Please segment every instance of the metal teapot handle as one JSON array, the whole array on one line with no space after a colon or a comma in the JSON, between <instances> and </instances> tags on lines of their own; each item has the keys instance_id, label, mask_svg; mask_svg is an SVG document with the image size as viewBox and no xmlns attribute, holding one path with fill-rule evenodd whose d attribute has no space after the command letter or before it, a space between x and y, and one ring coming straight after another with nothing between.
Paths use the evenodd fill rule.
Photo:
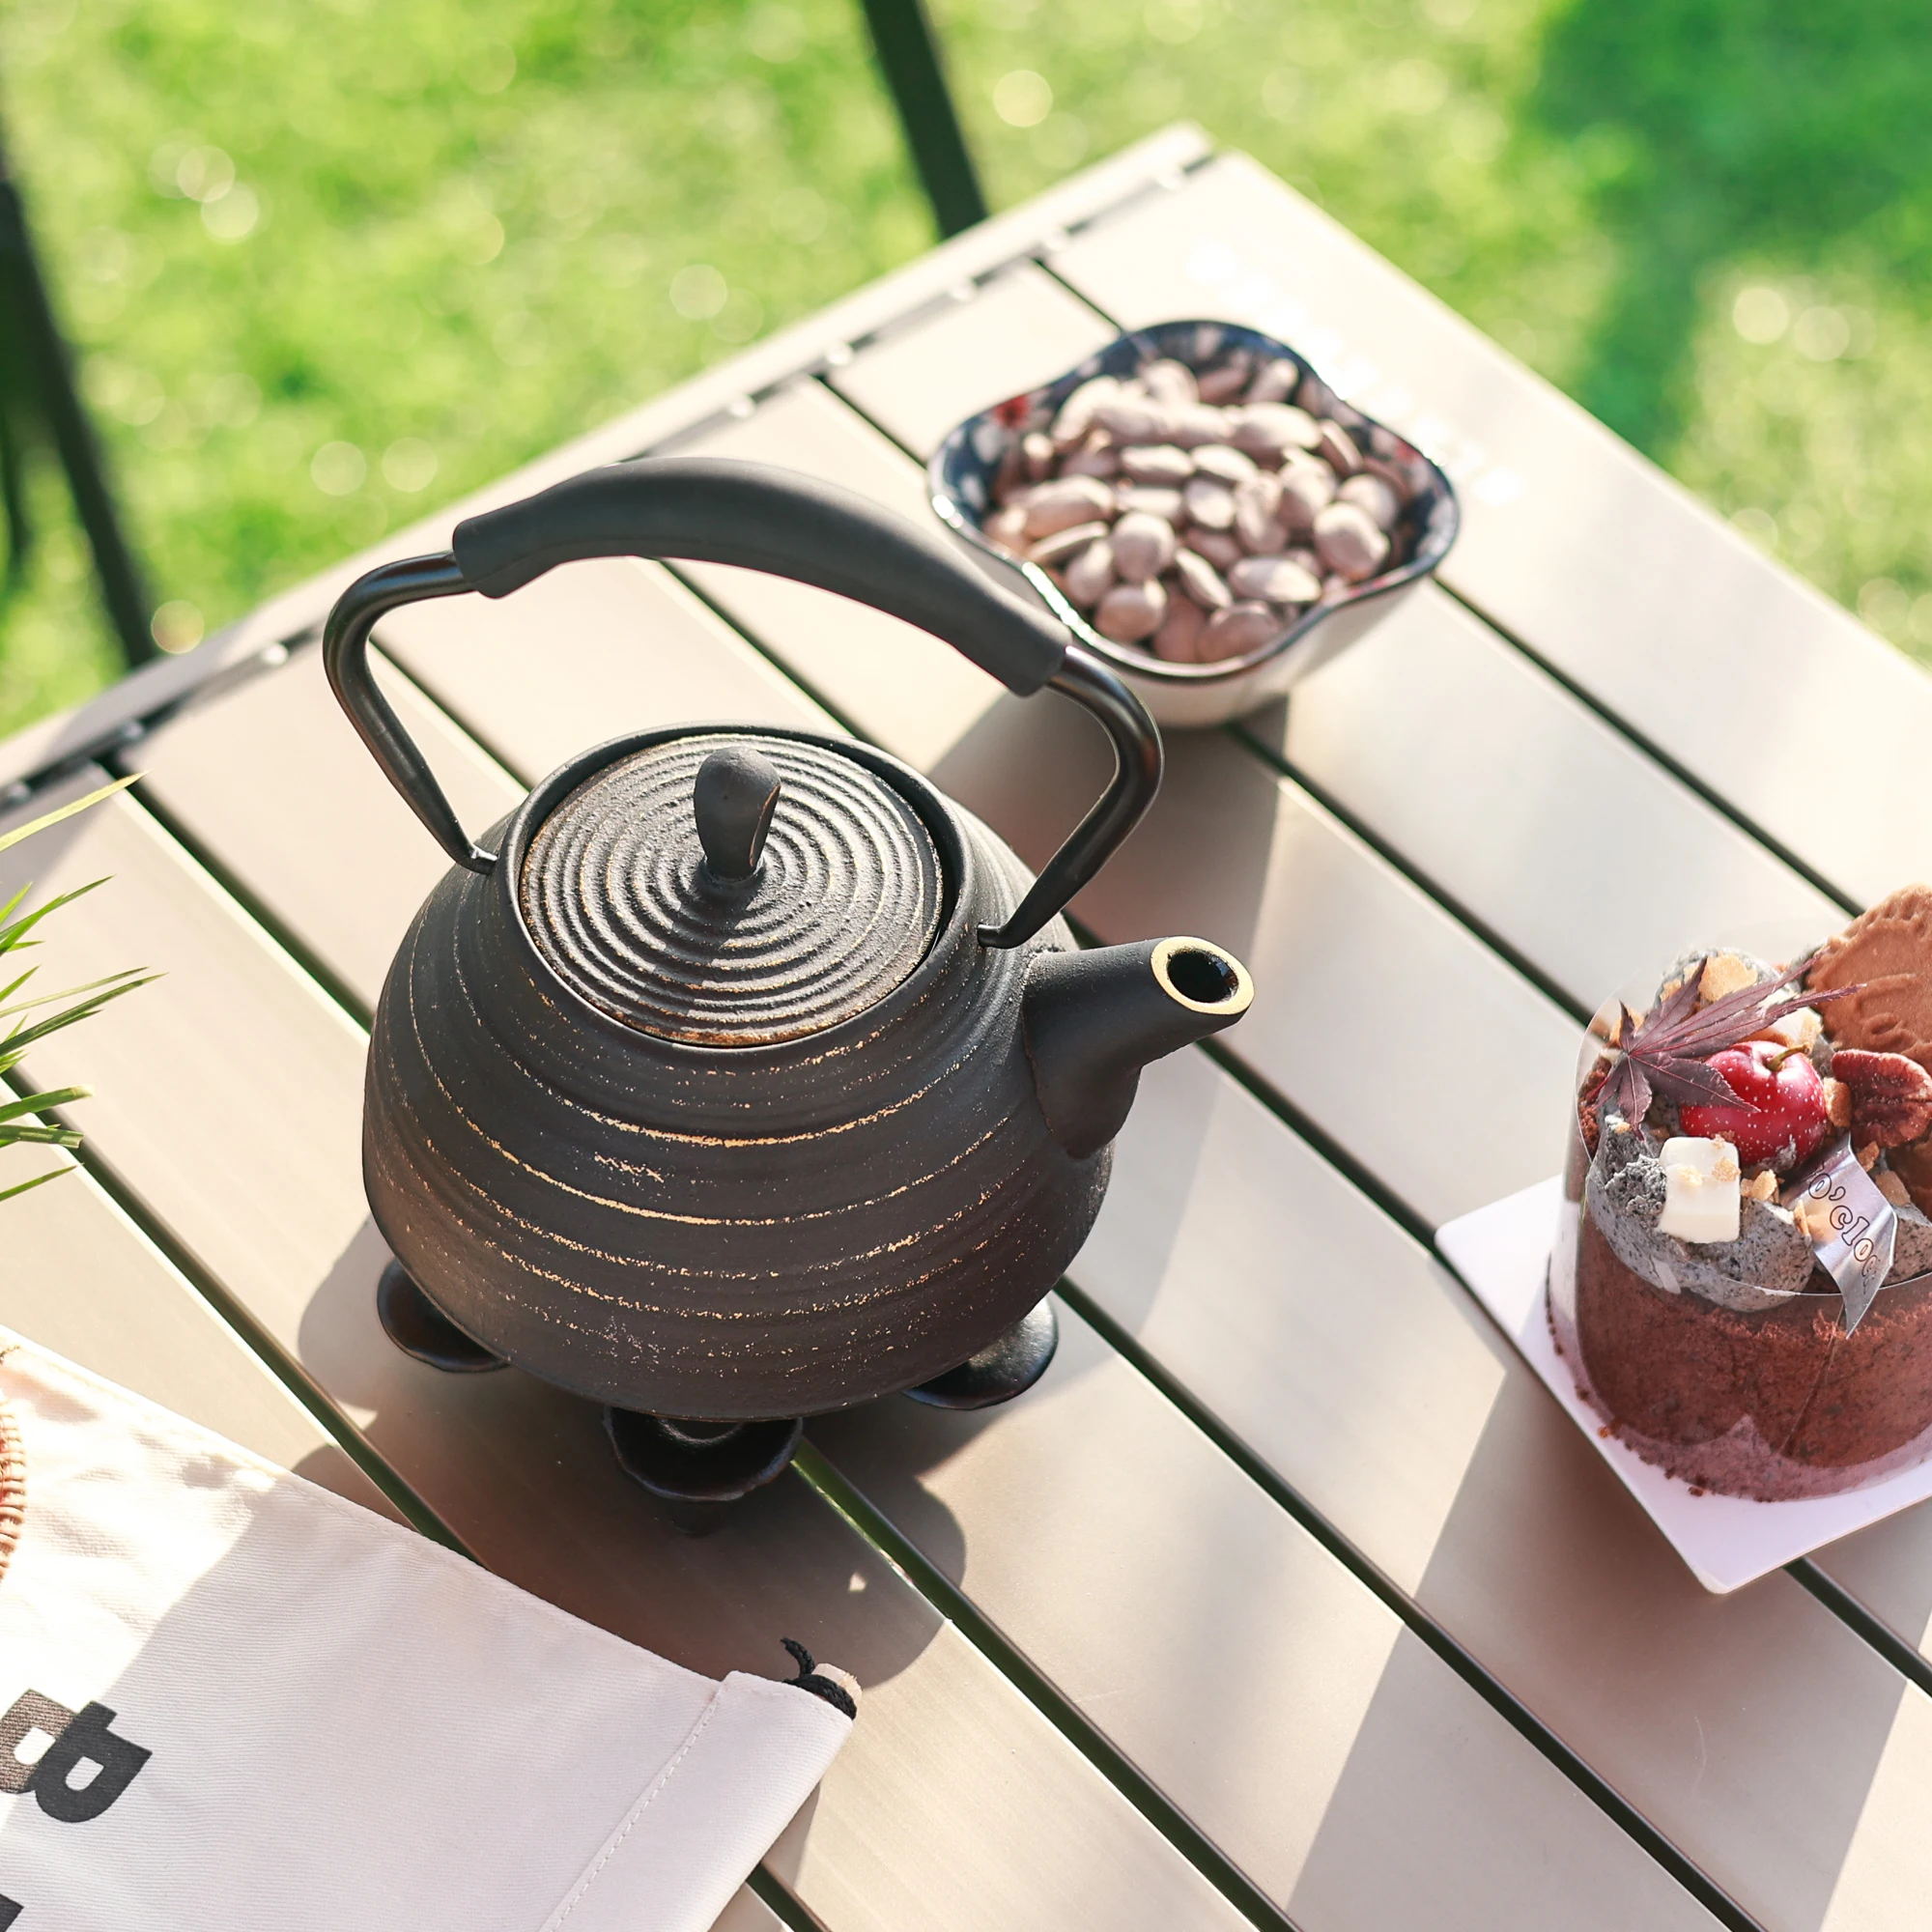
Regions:
<instances>
[{"instance_id":1,"label":"metal teapot handle","mask_svg":"<svg viewBox=\"0 0 1932 1932\"><path fill-rule=\"evenodd\" d=\"M344 590L325 625L324 656L331 688L380 766L453 861L486 874L497 859L469 838L434 774L370 675L366 643L377 620L409 603L471 591L499 598L567 561L616 555L719 562L753 568L826 588L886 611L944 639L1019 696L1051 687L1082 704L1106 729L1117 758L1109 787L1049 862L1003 927L980 929L983 945L1012 948L1034 935L1094 876L1151 806L1161 777L1162 749L1152 721L1133 694L1047 613L1008 591L913 524L840 487L773 467L720 459L649 459L593 470L457 526L451 552L381 565Z\"/></svg>"}]
</instances>

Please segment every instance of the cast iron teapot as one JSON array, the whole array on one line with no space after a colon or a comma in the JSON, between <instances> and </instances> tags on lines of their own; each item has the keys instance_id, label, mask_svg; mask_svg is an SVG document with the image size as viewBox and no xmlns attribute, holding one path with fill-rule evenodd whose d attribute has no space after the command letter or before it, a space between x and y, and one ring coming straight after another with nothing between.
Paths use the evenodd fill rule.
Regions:
<instances>
[{"instance_id":1,"label":"cast iron teapot","mask_svg":"<svg viewBox=\"0 0 1932 1932\"><path fill-rule=\"evenodd\" d=\"M1162 765L1157 732L1137 699L1053 619L913 526L842 490L758 464L660 459L605 468L458 525L451 553L380 566L344 591L326 627L326 663L334 691L376 759L455 864L419 912L386 978L374 1021L365 1090L364 1174L375 1221L397 1258L379 1297L391 1339L445 1369L514 1366L600 1402L624 1466L687 1511L740 1495L785 1466L804 1417L896 1391L961 1407L1006 1399L1037 1378L1053 1350L1049 1291L1093 1226L1142 1065L1239 1018L1253 989L1236 958L1194 938L1078 951L1060 913L1151 804ZM366 640L382 614L425 597L507 594L561 563L614 554L746 565L845 594L940 636L1021 696L1049 685L1088 708L1114 743L1111 785L1036 880L999 838L902 763L858 742L773 726L702 724L627 734L583 753L543 781L481 846L471 840L370 674Z\"/></svg>"}]
</instances>

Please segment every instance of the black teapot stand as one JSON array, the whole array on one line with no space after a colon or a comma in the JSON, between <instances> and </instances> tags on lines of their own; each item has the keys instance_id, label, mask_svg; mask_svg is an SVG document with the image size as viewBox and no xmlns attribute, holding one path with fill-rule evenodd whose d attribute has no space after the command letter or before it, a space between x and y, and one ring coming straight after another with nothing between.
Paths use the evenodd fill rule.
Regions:
<instances>
[{"instance_id":1,"label":"black teapot stand","mask_svg":"<svg viewBox=\"0 0 1932 1932\"><path fill-rule=\"evenodd\" d=\"M705 1535L722 1525L732 1504L777 1478L788 1465L803 1437L803 1418L729 1421L658 1416L606 1405L603 1426L624 1474L666 1504L672 1524L685 1535ZM927 1383L903 1391L910 1399L934 1407L967 1410L992 1406L1022 1394L1042 1377L1056 1350L1059 1327L1048 1297L984 1349ZM385 1266L377 1290L377 1311L387 1336L402 1352L444 1373L476 1374L509 1367L509 1360L475 1342L435 1305L398 1262Z\"/></svg>"}]
</instances>

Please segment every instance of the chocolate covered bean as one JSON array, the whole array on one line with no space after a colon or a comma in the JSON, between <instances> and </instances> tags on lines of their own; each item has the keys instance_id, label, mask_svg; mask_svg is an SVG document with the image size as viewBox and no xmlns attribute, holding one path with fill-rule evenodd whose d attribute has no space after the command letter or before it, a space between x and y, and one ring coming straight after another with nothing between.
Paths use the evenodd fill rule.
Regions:
<instances>
[{"instance_id":1,"label":"chocolate covered bean","mask_svg":"<svg viewBox=\"0 0 1932 1932\"><path fill-rule=\"evenodd\" d=\"M1317 452L1338 476L1347 477L1356 472L1361 467L1360 453L1349 433L1333 420L1324 418L1320 422Z\"/></svg>"},{"instance_id":2,"label":"chocolate covered bean","mask_svg":"<svg viewBox=\"0 0 1932 1932\"><path fill-rule=\"evenodd\" d=\"M1258 552L1270 547L1264 540L1268 532L1282 527L1277 520L1283 487L1280 475L1271 471L1257 471L1236 485L1234 532L1247 550ZM1280 542L1275 542L1271 548L1280 549Z\"/></svg>"},{"instance_id":3,"label":"chocolate covered bean","mask_svg":"<svg viewBox=\"0 0 1932 1932\"><path fill-rule=\"evenodd\" d=\"M1166 612L1168 601L1164 587L1157 579L1143 582L1116 584L1100 601L1094 619L1094 627L1101 635L1119 642L1138 642L1151 636L1160 626Z\"/></svg>"},{"instance_id":4,"label":"chocolate covered bean","mask_svg":"<svg viewBox=\"0 0 1932 1932\"><path fill-rule=\"evenodd\" d=\"M1197 390L1202 401L1210 404L1219 404L1233 401L1245 388L1251 375L1253 358L1246 351L1235 351L1222 364L1197 374Z\"/></svg>"},{"instance_id":5,"label":"chocolate covered bean","mask_svg":"<svg viewBox=\"0 0 1932 1932\"><path fill-rule=\"evenodd\" d=\"M1359 504L1338 500L1325 507L1316 518L1314 527L1316 552L1325 567L1350 582L1359 582L1376 574L1389 554L1391 541Z\"/></svg>"},{"instance_id":6,"label":"chocolate covered bean","mask_svg":"<svg viewBox=\"0 0 1932 1932\"><path fill-rule=\"evenodd\" d=\"M1005 449L992 482L992 497L997 503L1006 504L1021 497L1035 485L1028 472L1021 439L1015 438Z\"/></svg>"},{"instance_id":7,"label":"chocolate covered bean","mask_svg":"<svg viewBox=\"0 0 1932 1932\"><path fill-rule=\"evenodd\" d=\"M1024 505L1012 504L996 509L986 518L982 527L986 536L1006 550L1018 554L1025 546L1026 511Z\"/></svg>"},{"instance_id":8,"label":"chocolate covered bean","mask_svg":"<svg viewBox=\"0 0 1932 1932\"><path fill-rule=\"evenodd\" d=\"M1075 525L1111 514L1115 507L1114 492L1105 481L1088 475L1063 476L1035 486L1018 498L1025 506L1027 536L1036 541Z\"/></svg>"},{"instance_id":9,"label":"chocolate covered bean","mask_svg":"<svg viewBox=\"0 0 1932 1932\"><path fill-rule=\"evenodd\" d=\"M1227 441L1230 428L1227 411L1198 404L1172 411L1167 423L1168 439L1185 449L1205 444Z\"/></svg>"},{"instance_id":10,"label":"chocolate covered bean","mask_svg":"<svg viewBox=\"0 0 1932 1932\"><path fill-rule=\"evenodd\" d=\"M1269 643L1284 631L1282 617L1264 602L1241 602L1213 612L1206 626L1197 650L1203 663L1247 654Z\"/></svg>"},{"instance_id":11,"label":"chocolate covered bean","mask_svg":"<svg viewBox=\"0 0 1932 1932\"><path fill-rule=\"evenodd\" d=\"M1224 571L1239 560L1245 553L1239 541L1232 533L1206 529L1191 525L1183 535L1186 546L1214 565L1217 570Z\"/></svg>"},{"instance_id":12,"label":"chocolate covered bean","mask_svg":"<svg viewBox=\"0 0 1932 1932\"><path fill-rule=\"evenodd\" d=\"M1230 444L1215 443L1198 446L1192 453L1192 463L1197 473L1212 477L1232 485L1240 483L1256 474L1257 467L1254 459Z\"/></svg>"},{"instance_id":13,"label":"chocolate covered bean","mask_svg":"<svg viewBox=\"0 0 1932 1932\"><path fill-rule=\"evenodd\" d=\"M1043 565L1055 565L1068 559L1090 544L1108 535L1108 526L1104 522L1091 521L1059 530L1032 544L1026 554L1030 561Z\"/></svg>"},{"instance_id":14,"label":"chocolate covered bean","mask_svg":"<svg viewBox=\"0 0 1932 1932\"><path fill-rule=\"evenodd\" d=\"M1103 536L1089 543L1067 560L1063 571L1063 581L1068 596L1082 611L1092 611L1115 582L1113 541Z\"/></svg>"},{"instance_id":15,"label":"chocolate covered bean","mask_svg":"<svg viewBox=\"0 0 1932 1932\"><path fill-rule=\"evenodd\" d=\"M1186 595L1169 598L1166 615L1152 640L1154 654L1170 662L1190 663L1199 661L1199 645L1208 620L1207 611Z\"/></svg>"},{"instance_id":16,"label":"chocolate covered bean","mask_svg":"<svg viewBox=\"0 0 1932 1932\"><path fill-rule=\"evenodd\" d=\"M1192 549L1182 547L1175 557L1175 571L1178 582L1186 596L1206 611L1212 611L1226 608L1234 601L1227 585L1213 566Z\"/></svg>"},{"instance_id":17,"label":"chocolate covered bean","mask_svg":"<svg viewBox=\"0 0 1932 1932\"><path fill-rule=\"evenodd\" d=\"M1135 483L1171 487L1182 486L1196 470L1195 457L1173 444L1152 444L1126 448L1120 453L1121 470Z\"/></svg>"},{"instance_id":18,"label":"chocolate covered bean","mask_svg":"<svg viewBox=\"0 0 1932 1932\"><path fill-rule=\"evenodd\" d=\"M1172 525L1179 525L1186 515L1183 496L1179 489L1151 486L1129 486L1119 491L1117 500L1122 513L1141 512L1161 518Z\"/></svg>"},{"instance_id":19,"label":"chocolate covered bean","mask_svg":"<svg viewBox=\"0 0 1932 1932\"><path fill-rule=\"evenodd\" d=\"M1365 470L1344 481L1337 492L1338 500L1355 504L1364 510L1382 531L1391 532L1400 517L1401 503L1396 490L1385 477Z\"/></svg>"},{"instance_id":20,"label":"chocolate covered bean","mask_svg":"<svg viewBox=\"0 0 1932 1932\"><path fill-rule=\"evenodd\" d=\"M1200 399L1195 373L1184 364L1170 357L1150 362L1139 372L1139 379L1149 396L1158 403L1169 406L1191 405Z\"/></svg>"},{"instance_id":21,"label":"chocolate covered bean","mask_svg":"<svg viewBox=\"0 0 1932 1932\"><path fill-rule=\"evenodd\" d=\"M1114 525L1112 539L1113 566L1122 581L1140 583L1159 575L1173 563L1177 548L1177 536L1172 523L1145 512L1127 512Z\"/></svg>"},{"instance_id":22,"label":"chocolate covered bean","mask_svg":"<svg viewBox=\"0 0 1932 1932\"><path fill-rule=\"evenodd\" d=\"M1102 375L1080 384L1067 396L1052 424L1051 437L1057 448L1068 451L1083 442L1093 426L1097 405L1120 394L1120 380Z\"/></svg>"},{"instance_id":23,"label":"chocolate covered bean","mask_svg":"<svg viewBox=\"0 0 1932 1932\"><path fill-rule=\"evenodd\" d=\"M1278 508L1283 483L1279 470L1260 469L1253 469L1236 485L1235 492L1237 508L1244 505L1265 516L1273 516Z\"/></svg>"},{"instance_id":24,"label":"chocolate covered bean","mask_svg":"<svg viewBox=\"0 0 1932 1932\"><path fill-rule=\"evenodd\" d=\"M1280 473L1282 492L1276 510L1277 517L1292 534L1311 532L1317 515L1333 500L1336 487L1333 475L1324 465L1313 458L1284 466Z\"/></svg>"},{"instance_id":25,"label":"chocolate covered bean","mask_svg":"<svg viewBox=\"0 0 1932 1932\"><path fill-rule=\"evenodd\" d=\"M1061 473L1065 475L1089 475L1108 480L1119 474L1122 467L1122 453L1103 431L1094 431L1080 447L1061 460Z\"/></svg>"},{"instance_id":26,"label":"chocolate covered bean","mask_svg":"<svg viewBox=\"0 0 1932 1932\"><path fill-rule=\"evenodd\" d=\"M1061 476L1065 477L1098 477L1103 481L1109 481L1121 473L1121 452L1109 444L1102 444L1097 448L1075 450L1061 466Z\"/></svg>"},{"instance_id":27,"label":"chocolate covered bean","mask_svg":"<svg viewBox=\"0 0 1932 1932\"><path fill-rule=\"evenodd\" d=\"M1119 395L1098 404L1094 418L1122 445L1153 443L1165 440L1172 417L1180 412L1170 412L1149 398Z\"/></svg>"},{"instance_id":28,"label":"chocolate covered bean","mask_svg":"<svg viewBox=\"0 0 1932 1932\"><path fill-rule=\"evenodd\" d=\"M1292 448L1314 451L1320 443L1320 429L1315 419L1298 408L1284 402L1246 408L1236 412L1231 431L1231 440L1236 446L1262 461L1278 463L1284 453Z\"/></svg>"},{"instance_id":29,"label":"chocolate covered bean","mask_svg":"<svg viewBox=\"0 0 1932 1932\"><path fill-rule=\"evenodd\" d=\"M1206 529L1230 530L1234 521L1234 497L1232 488L1218 479L1197 476L1187 484L1182 494L1188 517Z\"/></svg>"},{"instance_id":30,"label":"chocolate covered bean","mask_svg":"<svg viewBox=\"0 0 1932 1932\"><path fill-rule=\"evenodd\" d=\"M1300 378L1296 364L1286 358L1277 358L1262 363L1257 369L1246 392L1245 401L1252 406L1285 401L1293 395Z\"/></svg>"},{"instance_id":31,"label":"chocolate covered bean","mask_svg":"<svg viewBox=\"0 0 1932 1932\"><path fill-rule=\"evenodd\" d=\"M1286 556L1249 556L1233 565L1227 575L1228 586L1236 598L1278 605L1303 605L1315 602L1321 592L1319 578Z\"/></svg>"}]
</instances>

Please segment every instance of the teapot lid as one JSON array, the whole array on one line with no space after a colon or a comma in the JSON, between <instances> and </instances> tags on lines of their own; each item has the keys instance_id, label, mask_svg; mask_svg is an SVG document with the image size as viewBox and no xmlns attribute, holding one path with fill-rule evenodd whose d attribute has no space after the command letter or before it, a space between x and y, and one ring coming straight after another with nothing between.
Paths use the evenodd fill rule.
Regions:
<instances>
[{"instance_id":1,"label":"teapot lid","mask_svg":"<svg viewBox=\"0 0 1932 1932\"><path fill-rule=\"evenodd\" d=\"M622 1024L675 1040L717 1046L764 1046L826 1029L877 1004L912 973L929 949L943 914L944 873L931 834L907 800L879 777L830 748L797 740L705 733L668 740L612 763L569 792L535 831L521 872L520 895L527 929L549 965L582 997Z\"/></svg>"}]
</instances>

